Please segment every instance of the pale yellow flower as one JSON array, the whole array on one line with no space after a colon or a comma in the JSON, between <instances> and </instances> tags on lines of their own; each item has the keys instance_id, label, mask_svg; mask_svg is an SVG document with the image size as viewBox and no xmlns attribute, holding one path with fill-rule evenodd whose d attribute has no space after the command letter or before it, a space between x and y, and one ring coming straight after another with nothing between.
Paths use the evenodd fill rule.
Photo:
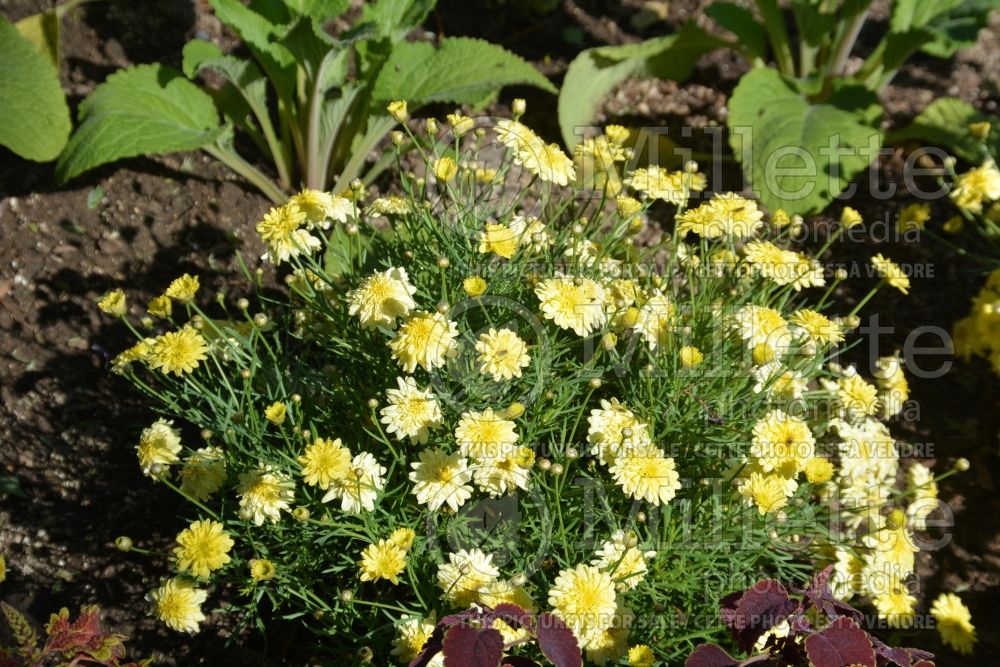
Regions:
<instances>
[{"instance_id":1,"label":"pale yellow flower","mask_svg":"<svg viewBox=\"0 0 1000 667\"><path fill-rule=\"evenodd\" d=\"M480 372L492 376L495 381L509 380L522 375L522 369L530 364L530 360L527 350L527 344L514 332L506 328L498 330L490 328L488 332L481 335L475 345Z\"/></svg>"},{"instance_id":2,"label":"pale yellow flower","mask_svg":"<svg viewBox=\"0 0 1000 667\"><path fill-rule=\"evenodd\" d=\"M126 296L123 290L119 289L115 289L103 296L98 302L99 309L106 313L115 317L123 317L127 311L127 305Z\"/></svg>"},{"instance_id":3,"label":"pale yellow flower","mask_svg":"<svg viewBox=\"0 0 1000 667\"><path fill-rule=\"evenodd\" d=\"M195 587L191 581L180 577L176 577L167 580L159 587L151 592L148 597L153 604L156 616L166 625L177 632L197 633L199 624L206 618L200 607L207 599L207 592Z\"/></svg>"},{"instance_id":4,"label":"pale yellow flower","mask_svg":"<svg viewBox=\"0 0 1000 667\"><path fill-rule=\"evenodd\" d=\"M427 312L417 311L412 314L400 327L388 344L392 352L392 357L398 361L405 372L412 373L418 365L428 371L443 366L449 357L457 353L457 341L458 333L457 324L438 312Z\"/></svg>"}]
</instances>

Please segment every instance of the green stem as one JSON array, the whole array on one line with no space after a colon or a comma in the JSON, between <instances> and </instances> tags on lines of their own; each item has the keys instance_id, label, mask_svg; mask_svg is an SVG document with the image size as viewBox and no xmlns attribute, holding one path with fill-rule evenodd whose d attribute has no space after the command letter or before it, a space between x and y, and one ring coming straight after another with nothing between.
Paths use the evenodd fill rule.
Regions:
<instances>
[{"instance_id":1,"label":"green stem","mask_svg":"<svg viewBox=\"0 0 1000 667\"><path fill-rule=\"evenodd\" d=\"M827 83L836 78L842 76L847 60L868 15L867 9L854 16L844 28L836 44L834 53L829 63L826 75Z\"/></svg>"},{"instance_id":2,"label":"green stem","mask_svg":"<svg viewBox=\"0 0 1000 667\"><path fill-rule=\"evenodd\" d=\"M776 0L757 0L757 5L764 20L766 30L769 36L779 70L783 74L787 76L794 76L794 64L784 19Z\"/></svg>"},{"instance_id":3,"label":"green stem","mask_svg":"<svg viewBox=\"0 0 1000 667\"><path fill-rule=\"evenodd\" d=\"M226 165L255 186L276 205L283 204L287 197L269 178L242 158L233 149L217 144L204 147L204 151Z\"/></svg>"}]
</instances>

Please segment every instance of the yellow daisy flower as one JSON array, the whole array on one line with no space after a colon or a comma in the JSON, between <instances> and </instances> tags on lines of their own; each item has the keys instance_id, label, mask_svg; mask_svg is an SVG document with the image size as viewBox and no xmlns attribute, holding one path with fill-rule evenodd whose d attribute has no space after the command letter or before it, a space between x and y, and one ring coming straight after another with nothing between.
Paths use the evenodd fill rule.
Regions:
<instances>
[{"instance_id":1,"label":"yellow daisy flower","mask_svg":"<svg viewBox=\"0 0 1000 667\"><path fill-rule=\"evenodd\" d=\"M173 280L163 294L172 299L182 302L192 302L200 287L198 276L192 276L186 273L181 276Z\"/></svg>"},{"instance_id":2,"label":"yellow daisy flower","mask_svg":"<svg viewBox=\"0 0 1000 667\"><path fill-rule=\"evenodd\" d=\"M173 373L177 376L191 372L199 366L200 362L207 358L208 346L205 340L199 332L189 325L185 326L177 331L165 333L155 338L148 353L147 363L151 369L160 369L163 374Z\"/></svg>"},{"instance_id":3,"label":"yellow daisy flower","mask_svg":"<svg viewBox=\"0 0 1000 667\"><path fill-rule=\"evenodd\" d=\"M503 418L489 407L482 412L469 411L463 414L455 431L455 438L463 455L478 460L486 460L505 457L513 452L518 436L515 430L516 426L514 422Z\"/></svg>"},{"instance_id":4,"label":"yellow daisy flower","mask_svg":"<svg viewBox=\"0 0 1000 667\"><path fill-rule=\"evenodd\" d=\"M138 460L144 474L154 478L162 478L168 474L168 467L179 460L178 455L181 450L180 432L172 426L173 422L161 418L143 430L136 448Z\"/></svg>"},{"instance_id":5,"label":"yellow daisy flower","mask_svg":"<svg viewBox=\"0 0 1000 667\"><path fill-rule=\"evenodd\" d=\"M457 324L438 312L415 311L400 327L388 344L392 352L392 357L398 361L405 372L412 373L418 365L428 371L443 366L449 356L454 356L457 352L456 340L458 336Z\"/></svg>"},{"instance_id":6,"label":"yellow daisy flower","mask_svg":"<svg viewBox=\"0 0 1000 667\"><path fill-rule=\"evenodd\" d=\"M103 296L98 302L99 309L104 312L115 317L123 317L127 311L127 303L126 296L123 290L119 289L115 289Z\"/></svg>"},{"instance_id":7,"label":"yellow daisy flower","mask_svg":"<svg viewBox=\"0 0 1000 667\"><path fill-rule=\"evenodd\" d=\"M508 226L504 224L486 222L484 230L480 234L480 240L477 252L483 254L493 253L506 259L512 258L518 247L518 235Z\"/></svg>"},{"instance_id":8,"label":"yellow daisy flower","mask_svg":"<svg viewBox=\"0 0 1000 667\"><path fill-rule=\"evenodd\" d=\"M399 576L406 567L406 552L393 542L384 539L369 545L362 551L361 559L358 563L361 581L376 581L384 579L395 585L399 583Z\"/></svg>"},{"instance_id":9,"label":"yellow daisy flower","mask_svg":"<svg viewBox=\"0 0 1000 667\"><path fill-rule=\"evenodd\" d=\"M194 451L185 461L180 473L180 488L183 493L198 501L204 501L219 490L224 484L226 480L226 467L222 450L217 447L206 447Z\"/></svg>"},{"instance_id":10,"label":"yellow daisy flower","mask_svg":"<svg viewBox=\"0 0 1000 667\"><path fill-rule=\"evenodd\" d=\"M975 629L971 621L971 615L967 607L963 604L958 596L952 593L941 593L934 602L930 612L937 622L937 627L943 642L958 652L964 654L971 654L977 639Z\"/></svg>"},{"instance_id":11,"label":"yellow daisy flower","mask_svg":"<svg viewBox=\"0 0 1000 667\"><path fill-rule=\"evenodd\" d=\"M306 447L304 453L297 459L302 467L301 473L306 484L317 487L322 490L328 489L335 481L345 479L351 472L351 455L349 450L343 446L340 438L331 440L317 437L314 442Z\"/></svg>"},{"instance_id":12,"label":"yellow daisy flower","mask_svg":"<svg viewBox=\"0 0 1000 667\"><path fill-rule=\"evenodd\" d=\"M530 365L530 360L527 350L527 344L514 332L507 328L498 330L490 328L488 332L481 335L475 345L480 372L487 375L491 375L495 381L509 380L515 377L521 377L522 373L521 369Z\"/></svg>"},{"instance_id":13,"label":"yellow daisy flower","mask_svg":"<svg viewBox=\"0 0 1000 667\"><path fill-rule=\"evenodd\" d=\"M535 293L541 303L541 310L544 317L552 321L561 328L571 330L581 336L588 336L596 329L602 326L606 320L606 313L603 306L606 296L604 288L596 282L588 278L565 276L558 276L539 283L535 288Z\"/></svg>"},{"instance_id":14,"label":"yellow daisy flower","mask_svg":"<svg viewBox=\"0 0 1000 667\"><path fill-rule=\"evenodd\" d=\"M774 472L786 478L794 477L814 455L815 438L805 421L798 417L787 414L780 410L773 410L753 426L753 437L750 451L764 472Z\"/></svg>"},{"instance_id":15,"label":"yellow daisy flower","mask_svg":"<svg viewBox=\"0 0 1000 667\"><path fill-rule=\"evenodd\" d=\"M220 568L229 563L231 559L228 555L234 544L233 539L224 531L224 527L221 523L209 520L200 520L192 523L177 535L176 541L178 545L173 552L176 558L178 569L190 572L197 577L207 577L211 572Z\"/></svg>"},{"instance_id":16,"label":"yellow daisy flower","mask_svg":"<svg viewBox=\"0 0 1000 667\"><path fill-rule=\"evenodd\" d=\"M198 632L198 625L206 618L200 607L207 600L207 592L196 588L192 582L184 578L176 577L167 580L158 588L149 593L149 600L153 603L156 616L166 625L172 629L181 632L194 633Z\"/></svg>"},{"instance_id":17,"label":"yellow daisy flower","mask_svg":"<svg viewBox=\"0 0 1000 667\"><path fill-rule=\"evenodd\" d=\"M574 568L560 571L549 591L548 601L554 612L573 632L583 644L596 635L611 627L618 607L615 585L610 575L591 565L580 564Z\"/></svg>"},{"instance_id":18,"label":"yellow daisy flower","mask_svg":"<svg viewBox=\"0 0 1000 667\"><path fill-rule=\"evenodd\" d=\"M478 548L462 549L449 554L448 561L438 566L437 581L445 599L459 607L466 607L478 600L480 595L498 578L499 572L493 562L493 554L486 554Z\"/></svg>"},{"instance_id":19,"label":"yellow daisy flower","mask_svg":"<svg viewBox=\"0 0 1000 667\"><path fill-rule=\"evenodd\" d=\"M253 558L249 562L249 572L252 579L256 582L266 581L272 579L276 576L276 568L272 561L268 559Z\"/></svg>"},{"instance_id":20,"label":"yellow daisy flower","mask_svg":"<svg viewBox=\"0 0 1000 667\"><path fill-rule=\"evenodd\" d=\"M443 417L436 396L429 389L423 390L418 387L415 379L411 377L404 378L398 377L397 382L398 388L385 391L389 404L380 411L380 422L387 426L386 431L401 440L408 437L414 443L427 443L430 429L441 425Z\"/></svg>"},{"instance_id":21,"label":"yellow daisy flower","mask_svg":"<svg viewBox=\"0 0 1000 667\"><path fill-rule=\"evenodd\" d=\"M908 294L910 283L909 277L905 273L896 263L879 253L873 256L871 260L877 271L891 286L897 289L904 294Z\"/></svg>"},{"instance_id":22,"label":"yellow daisy flower","mask_svg":"<svg viewBox=\"0 0 1000 667\"><path fill-rule=\"evenodd\" d=\"M240 497L240 506L239 515L241 519L252 520L255 525L260 526L266 521L279 522L281 510L289 510L294 498L294 482L290 477L268 465L258 469L240 475L237 492Z\"/></svg>"},{"instance_id":23,"label":"yellow daisy flower","mask_svg":"<svg viewBox=\"0 0 1000 667\"><path fill-rule=\"evenodd\" d=\"M458 451L450 454L438 449L427 449L418 454L418 461L411 463L412 471L408 476L413 485L412 492L416 497L418 503L425 505L432 511L438 510L441 506L446 504L455 512L471 497L472 487L469 483L472 479L473 473L468 467L468 461Z\"/></svg>"},{"instance_id":24,"label":"yellow daisy flower","mask_svg":"<svg viewBox=\"0 0 1000 667\"><path fill-rule=\"evenodd\" d=\"M616 457L614 463L610 468L610 472L616 483L621 486L626 495L658 505L668 503L682 486L672 458L665 457L660 449L651 444L642 444L628 449Z\"/></svg>"},{"instance_id":25,"label":"yellow daisy flower","mask_svg":"<svg viewBox=\"0 0 1000 667\"><path fill-rule=\"evenodd\" d=\"M404 318L417 306L413 299L416 289L409 281L406 270L402 268L390 268L385 271L374 273L363 281L359 287L348 293L349 315L357 315L365 328L373 329L379 326L395 328L396 318Z\"/></svg>"}]
</instances>

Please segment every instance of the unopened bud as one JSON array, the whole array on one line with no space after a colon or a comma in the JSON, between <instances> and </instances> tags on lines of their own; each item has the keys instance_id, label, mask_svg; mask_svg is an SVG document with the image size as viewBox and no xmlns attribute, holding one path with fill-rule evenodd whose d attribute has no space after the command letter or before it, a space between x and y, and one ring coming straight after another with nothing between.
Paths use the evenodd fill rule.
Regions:
<instances>
[{"instance_id":1,"label":"unopened bud","mask_svg":"<svg viewBox=\"0 0 1000 667\"><path fill-rule=\"evenodd\" d=\"M133 542L131 538L123 535L115 539L115 547L122 552L126 552L130 551L133 547Z\"/></svg>"},{"instance_id":2,"label":"unopened bud","mask_svg":"<svg viewBox=\"0 0 1000 667\"><path fill-rule=\"evenodd\" d=\"M960 472L964 472L970 470L970 461L966 458L963 457L956 460L955 465L955 469Z\"/></svg>"}]
</instances>

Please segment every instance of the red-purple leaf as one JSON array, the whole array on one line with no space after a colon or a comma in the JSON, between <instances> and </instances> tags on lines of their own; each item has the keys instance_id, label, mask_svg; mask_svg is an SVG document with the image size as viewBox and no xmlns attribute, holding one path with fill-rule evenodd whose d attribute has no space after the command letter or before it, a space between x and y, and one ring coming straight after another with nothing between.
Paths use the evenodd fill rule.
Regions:
<instances>
[{"instance_id":1,"label":"red-purple leaf","mask_svg":"<svg viewBox=\"0 0 1000 667\"><path fill-rule=\"evenodd\" d=\"M442 644L445 630L445 626L439 621L430 637L426 641L417 656L409 663L408 667L426 667L430 662L442 649Z\"/></svg>"},{"instance_id":2,"label":"red-purple leaf","mask_svg":"<svg viewBox=\"0 0 1000 667\"><path fill-rule=\"evenodd\" d=\"M706 643L697 647L685 661L685 667L737 667L740 661L732 657L722 648L714 644Z\"/></svg>"},{"instance_id":3,"label":"red-purple leaf","mask_svg":"<svg viewBox=\"0 0 1000 667\"><path fill-rule=\"evenodd\" d=\"M582 667L582 660L581 651L575 637L562 621L552 614L546 612L538 615L535 633L539 647L544 656L557 667Z\"/></svg>"},{"instance_id":4,"label":"red-purple leaf","mask_svg":"<svg viewBox=\"0 0 1000 667\"><path fill-rule=\"evenodd\" d=\"M778 581L771 579L763 579L752 586L740 597L733 611L724 618L742 651L749 652L760 637L774 626L784 620L799 606L789 598L787 591Z\"/></svg>"},{"instance_id":5,"label":"red-purple leaf","mask_svg":"<svg viewBox=\"0 0 1000 667\"><path fill-rule=\"evenodd\" d=\"M526 628L530 631L534 631L534 624L531 614L520 606L510 603L501 603L491 610L492 615L502 620L515 629L522 628Z\"/></svg>"},{"instance_id":6,"label":"red-purple leaf","mask_svg":"<svg viewBox=\"0 0 1000 667\"><path fill-rule=\"evenodd\" d=\"M834 597L829 587L828 582L834 567L830 565L812 579L811 583L804 591L804 595L816 608L824 613L831 621L840 616L849 616L859 623L863 621L863 614L852 606Z\"/></svg>"},{"instance_id":7,"label":"red-purple leaf","mask_svg":"<svg viewBox=\"0 0 1000 667\"><path fill-rule=\"evenodd\" d=\"M498 667L503 656L504 641L500 632L491 628L480 630L468 625L461 624L452 626L447 632L443 641L444 663L445 667Z\"/></svg>"},{"instance_id":8,"label":"red-purple leaf","mask_svg":"<svg viewBox=\"0 0 1000 667\"><path fill-rule=\"evenodd\" d=\"M811 667L844 667L850 665L869 667L876 667L875 651L867 633L863 630L850 618L842 617L837 619L821 632L807 637L804 644Z\"/></svg>"}]
</instances>

